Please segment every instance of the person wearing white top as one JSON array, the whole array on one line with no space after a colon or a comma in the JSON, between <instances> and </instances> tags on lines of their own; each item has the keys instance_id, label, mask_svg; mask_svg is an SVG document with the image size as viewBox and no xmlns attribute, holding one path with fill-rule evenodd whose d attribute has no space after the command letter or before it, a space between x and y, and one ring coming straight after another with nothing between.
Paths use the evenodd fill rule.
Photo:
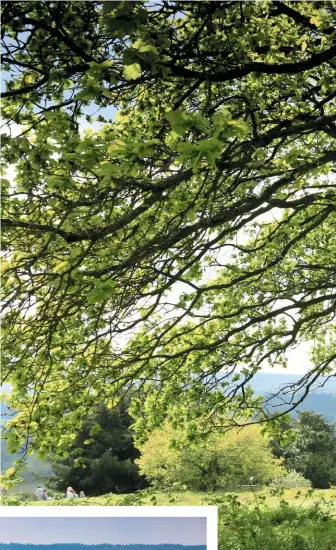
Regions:
<instances>
[{"instance_id":1,"label":"person wearing white top","mask_svg":"<svg viewBox=\"0 0 336 550\"><path fill-rule=\"evenodd\" d=\"M43 491L44 490L40 487L39 486L35 492L35 496L36 494L38 498L40 500L42 500Z\"/></svg>"},{"instance_id":2,"label":"person wearing white top","mask_svg":"<svg viewBox=\"0 0 336 550\"><path fill-rule=\"evenodd\" d=\"M75 493L72 487L68 487L67 489L66 498L74 498L75 494Z\"/></svg>"}]
</instances>

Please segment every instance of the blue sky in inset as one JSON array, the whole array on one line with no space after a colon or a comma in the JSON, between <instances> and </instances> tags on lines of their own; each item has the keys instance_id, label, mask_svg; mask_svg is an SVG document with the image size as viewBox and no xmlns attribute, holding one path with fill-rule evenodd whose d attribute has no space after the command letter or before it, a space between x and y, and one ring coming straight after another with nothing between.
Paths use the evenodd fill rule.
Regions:
<instances>
[{"instance_id":1,"label":"blue sky in inset","mask_svg":"<svg viewBox=\"0 0 336 550\"><path fill-rule=\"evenodd\" d=\"M156 517L149 518L129 517L114 518L84 517L34 517L12 518L0 518L0 543L46 544L65 543L100 544L104 543L117 544L162 544L166 543L190 545L206 545L206 518L200 517L170 517L166 518Z\"/></svg>"}]
</instances>

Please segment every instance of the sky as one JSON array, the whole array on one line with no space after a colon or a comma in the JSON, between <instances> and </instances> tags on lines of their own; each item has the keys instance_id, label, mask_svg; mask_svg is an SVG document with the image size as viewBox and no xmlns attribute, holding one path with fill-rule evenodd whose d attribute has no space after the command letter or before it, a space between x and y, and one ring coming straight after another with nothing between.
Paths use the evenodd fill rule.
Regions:
<instances>
[{"instance_id":1,"label":"sky","mask_svg":"<svg viewBox=\"0 0 336 550\"><path fill-rule=\"evenodd\" d=\"M206 545L206 518L200 517L151 517L133 517L108 518L88 517L67 517L63 518L55 517L17 517L6 518L2 517L0 521L0 543L46 544L65 543L101 544L105 543L116 544L162 544L166 543L190 545Z\"/></svg>"}]
</instances>

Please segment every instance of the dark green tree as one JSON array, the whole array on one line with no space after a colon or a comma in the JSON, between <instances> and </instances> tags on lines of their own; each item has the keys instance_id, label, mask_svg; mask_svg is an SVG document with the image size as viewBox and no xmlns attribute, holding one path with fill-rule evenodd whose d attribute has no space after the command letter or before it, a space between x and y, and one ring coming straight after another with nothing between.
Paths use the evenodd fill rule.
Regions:
<instances>
[{"instance_id":1,"label":"dark green tree","mask_svg":"<svg viewBox=\"0 0 336 550\"><path fill-rule=\"evenodd\" d=\"M83 490L87 496L91 496L109 493L129 493L145 487L147 482L139 473L138 467L134 462L140 455L139 451L135 448L131 429L132 419L128 412L128 404L122 401L115 408L110 410L103 405L98 407L97 411L85 419L82 429L77 434L69 448L67 457L57 460L52 464L53 474L46 479L47 485L51 488L64 492L69 485L78 491Z\"/></svg>"},{"instance_id":2,"label":"dark green tree","mask_svg":"<svg viewBox=\"0 0 336 550\"><path fill-rule=\"evenodd\" d=\"M336 432L335 425L329 423L323 416L311 411L299 412L297 419L292 420L291 424L287 424L284 429L291 430L293 435L293 440L289 443L283 445L278 441L273 441L273 450L276 456L285 458L285 464L288 469L293 469L303 474L305 478L310 480L315 488L327 488L332 484L336 484Z\"/></svg>"}]
</instances>

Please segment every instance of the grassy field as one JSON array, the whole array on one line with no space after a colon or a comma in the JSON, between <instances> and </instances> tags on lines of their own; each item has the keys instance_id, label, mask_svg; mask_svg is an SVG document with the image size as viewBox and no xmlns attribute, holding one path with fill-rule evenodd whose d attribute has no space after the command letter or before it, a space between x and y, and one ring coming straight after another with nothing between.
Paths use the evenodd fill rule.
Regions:
<instances>
[{"instance_id":1,"label":"grassy field","mask_svg":"<svg viewBox=\"0 0 336 550\"><path fill-rule=\"evenodd\" d=\"M152 491L147 494L145 492L138 494L142 505L149 505L153 504L163 506L169 505L182 506L199 506L206 505L211 498L220 499L221 493L209 493L193 492L189 491L164 493L159 491L155 492ZM47 501L35 501L29 502L29 504L39 506L72 505L82 505L117 506L121 504L125 504L129 500L130 504L137 504L135 494L123 495L108 494L103 496L68 500L67 499ZM286 490L282 496L281 499L293 506L302 507L309 507L319 502L326 505L335 503L335 513L336 511L336 488L325 490L315 490L311 496L307 495L307 490L302 490L300 495L297 489ZM279 496L272 495L268 489L252 491L247 491L235 493L242 504L253 504L256 496L265 498L265 503L271 507L277 507L280 501ZM224 497L227 493L222 493Z\"/></svg>"}]
</instances>

